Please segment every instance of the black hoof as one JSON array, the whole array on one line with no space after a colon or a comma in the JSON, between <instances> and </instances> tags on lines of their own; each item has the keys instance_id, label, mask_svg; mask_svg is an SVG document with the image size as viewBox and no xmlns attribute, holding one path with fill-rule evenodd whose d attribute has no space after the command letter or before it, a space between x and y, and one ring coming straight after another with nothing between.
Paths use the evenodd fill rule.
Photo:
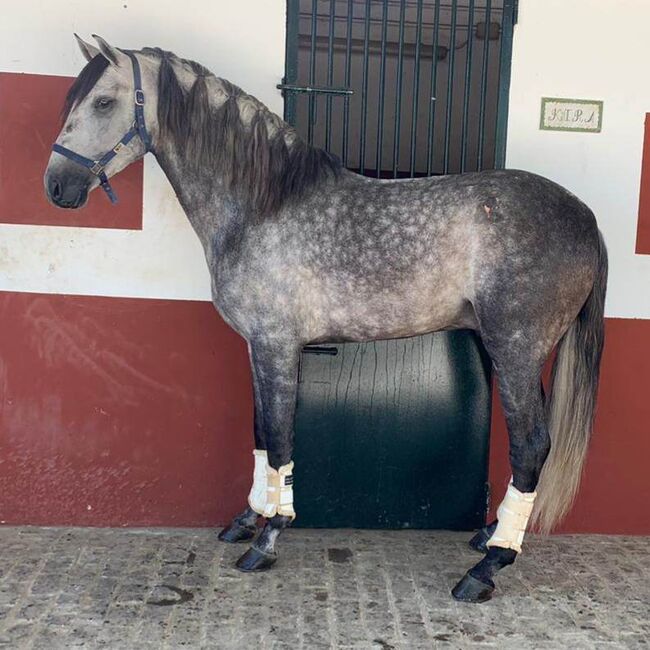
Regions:
<instances>
[{"instance_id":1,"label":"black hoof","mask_svg":"<svg viewBox=\"0 0 650 650\"><path fill-rule=\"evenodd\" d=\"M261 551L253 547L251 547L237 561L236 566L241 572L254 572L268 570L277 560L277 553L269 554Z\"/></svg>"},{"instance_id":2,"label":"black hoof","mask_svg":"<svg viewBox=\"0 0 650 650\"><path fill-rule=\"evenodd\" d=\"M249 541L254 537L257 531L257 526L246 526L236 523L232 523L222 530L218 535L218 540L229 543L237 543Z\"/></svg>"},{"instance_id":3,"label":"black hoof","mask_svg":"<svg viewBox=\"0 0 650 650\"><path fill-rule=\"evenodd\" d=\"M481 603L490 600L494 591L496 585L491 581L485 583L475 578L468 572L457 584L452 590L452 594L455 599L462 602Z\"/></svg>"}]
</instances>

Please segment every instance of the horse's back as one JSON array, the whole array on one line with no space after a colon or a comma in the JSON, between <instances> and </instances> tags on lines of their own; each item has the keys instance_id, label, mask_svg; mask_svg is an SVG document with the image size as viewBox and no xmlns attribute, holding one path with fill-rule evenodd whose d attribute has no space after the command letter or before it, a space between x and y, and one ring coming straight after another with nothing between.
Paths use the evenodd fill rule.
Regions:
<instances>
[{"instance_id":1,"label":"horse's back","mask_svg":"<svg viewBox=\"0 0 650 650\"><path fill-rule=\"evenodd\" d=\"M404 303L419 308L428 303L433 311L442 310L441 314L463 326L468 326L467 302L486 315L491 312L498 318L505 318L506 311L515 320L552 318L558 300L569 312L580 309L593 284L598 262L598 230L593 212L572 193L551 180L529 172L514 170L489 171L402 181L351 180L355 188L352 211L341 218L353 220L344 248L352 241L357 252L354 268L359 273L372 272L374 288L390 284L400 289L395 295ZM363 266L366 258L375 260L369 268Z\"/></svg>"},{"instance_id":2,"label":"horse's back","mask_svg":"<svg viewBox=\"0 0 650 650\"><path fill-rule=\"evenodd\" d=\"M379 270L389 262L388 273L397 266L402 273L412 273L428 265L432 273L446 274L466 268L470 263L475 269L489 268L493 271L523 272L533 266L555 266L557 271L582 265L595 267L598 251L598 230L593 212L572 193L551 180L529 172L514 170L491 170L487 171L408 180L379 181L354 175L344 181L341 193L334 191L329 199L337 208L327 210L338 218L338 231L345 236L337 239L338 250L344 253L351 245L356 252L356 263L368 257L374 261L373 270ZM354 267L364 272L364 263L357 263Z\"/></svg>"}]
</instances>

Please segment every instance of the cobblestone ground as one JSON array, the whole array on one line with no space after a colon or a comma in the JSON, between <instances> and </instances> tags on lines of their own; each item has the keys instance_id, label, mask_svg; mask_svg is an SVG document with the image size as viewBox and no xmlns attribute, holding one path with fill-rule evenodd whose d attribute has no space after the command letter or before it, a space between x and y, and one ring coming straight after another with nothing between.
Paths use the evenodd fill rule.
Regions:
<instances>
[{"instance_id":1,"label":"cobblestone ground","mask_svg":"<svg viewBox=\"0 0 650 650\"><path fill-rule=\"evenodd\" d=\"M159 530L1 528L0 533L0 645L12 648L117 648L121 649L172 648L379 648L534 648L591 649L648 647L650 636L650 538L583 536L561 536L543 539L529 536L524 554L500 576L494 600L482 605L456 604L448 591L478 557L466 544L470 534L426 531L349 531L288 530L280 540L281 558L271 571L261 574L241 574L232 566L245 547L220 544L213 530Z\"/></svg>"}]
</instances>

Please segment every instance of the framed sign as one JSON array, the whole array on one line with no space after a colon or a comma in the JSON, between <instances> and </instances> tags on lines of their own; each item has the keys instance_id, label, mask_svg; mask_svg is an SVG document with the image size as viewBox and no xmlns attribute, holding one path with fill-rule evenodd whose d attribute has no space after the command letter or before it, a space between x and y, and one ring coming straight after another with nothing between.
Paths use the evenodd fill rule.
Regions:
<instances>
[{"instance_id":1,"label":"framed sign","mask_svg":"<svg viewBox=\"0 0 650 650\"><path fill-rule=\"evenodd\" d=\"M558 98L542 97L540 126L540 130L565 131L599 133L602 127L603 101L593 100Z\"/></svg>"}]
</instances>

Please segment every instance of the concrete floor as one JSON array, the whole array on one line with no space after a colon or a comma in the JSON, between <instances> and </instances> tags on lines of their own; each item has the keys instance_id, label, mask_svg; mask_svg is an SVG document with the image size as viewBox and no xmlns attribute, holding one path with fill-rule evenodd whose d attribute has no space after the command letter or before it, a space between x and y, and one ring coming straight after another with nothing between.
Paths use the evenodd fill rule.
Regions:
<instances>
[{"instance_id":1,"label":"concrete floor","mask_svg":"<svg viewBox=\"0 0 650 650\"><path fill-rule=\"evenodd\" d=\"M466 546L470 534L426 531L394 531L288 530L280 541L281 558L271 572L244 576L232 566L245 547L218 543L214 530L154 530L0 528L0 645L12 648L157 648L380 648L454 648L543 649L646 648L650 642L650 538L587 536L528 537L524 554L499 577L494 600L482 605L459 604L450 597L449 590L479 556Z\"/></svg>"}]
</instances>

